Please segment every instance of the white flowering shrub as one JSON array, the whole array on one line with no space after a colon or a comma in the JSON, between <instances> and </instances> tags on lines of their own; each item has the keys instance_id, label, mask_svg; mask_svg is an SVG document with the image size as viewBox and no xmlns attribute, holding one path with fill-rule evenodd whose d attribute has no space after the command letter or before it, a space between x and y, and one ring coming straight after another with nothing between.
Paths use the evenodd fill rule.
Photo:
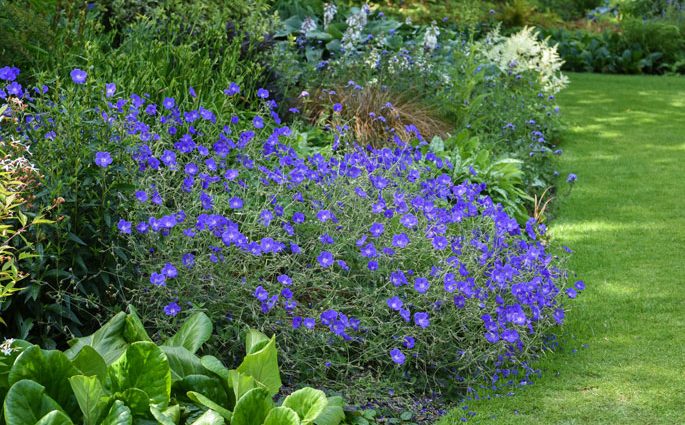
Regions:
<instances>
[{"instance_id":1,"label":"white flowering shrub","mask_svg":"<svg viewBox=\"0 0 685 425\"><path fill-rule=\"evenodd\" d=\"M497 28L487 36L483 44L482 53L488 61L494 64L501 70L506 73L520 74L529 71L537 73L540 85L548 94L555 94L568 85L568 78L560 72L563 63L557 51L557 45L549 46L548 39L540 40L538 36L538 31L531 27L525 27L520 31L508 37L502 36Z\"/></svg>"}]
</instances>

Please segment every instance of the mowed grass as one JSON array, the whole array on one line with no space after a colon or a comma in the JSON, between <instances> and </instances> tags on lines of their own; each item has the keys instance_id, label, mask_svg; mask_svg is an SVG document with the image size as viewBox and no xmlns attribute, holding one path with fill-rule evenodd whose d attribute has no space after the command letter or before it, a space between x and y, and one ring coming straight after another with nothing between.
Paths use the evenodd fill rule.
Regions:
<instances>
[{"instance_id":1,"label":"mowed grass","mask_svg":"<svg viewBox=\"0 0 685 425\"><path fill-rule=\"evenodd\" d=\"M532 385L513 390L514 395L465 403L476 414L468 423L485 424L685 424L685 78L572 74L570 87L559 95L559 102L569 127L563 138L562 176L572 171L578 175L577 184L570 196L560 201L551 228L556 242L575 249L570 266L587 283L587 288L572 305L565 328L564 349L548 355L536 365L544 374ZM440 424L456 423L464 416L464 410L456 408Z\"/></svg>"}]
</instances>

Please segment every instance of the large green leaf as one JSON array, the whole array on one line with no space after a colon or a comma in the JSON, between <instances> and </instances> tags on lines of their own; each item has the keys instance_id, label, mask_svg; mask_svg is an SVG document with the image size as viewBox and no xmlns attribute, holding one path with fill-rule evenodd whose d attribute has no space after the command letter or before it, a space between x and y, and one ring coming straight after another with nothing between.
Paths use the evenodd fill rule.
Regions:
<instances>
[{"instance_id":1,"label":"large green leaf","mask_svg":"<svg viewBox=\"0 0 685 425\"><path fill-rule=\"evenodd\" d=\"M307 387L296 391L286 397L283 403L283 406L293 409L298 415L303 425L311 424L325 409L328 403L328 400L324 392L319 390Z\"/></svg>"},{"instance_id":2,"label":"large green leaf","mask_svg":"<svg viewBox=\"0 0 685 425\"><path fill-rule=\"evenodd\" d=\"M107 415L99 425L132 425L132 415L130 410L121 400L116 400L111 407Z\"/></svg>"},{"instance_id":3,"label":"large green leaf","mask_svg":"<svg viewBox=\"0 0 685 425\"><path fill-rule=\"evenodd\" d=\"M90 346L84 346L80 351L76 357L72 360L72 364L85 376L96 376L99 380L104 381L106 374L107 366L104 360L96 350Z\"/></svg>"},{"instance_id":4,"label":"large green leaf","mask_svg":"<svg viewBox=\"0 0 685 425\"><path fill-rule=\"evenodd\" d=\"M254 378L253 377L239 372L235 370L229 370L229 381L234 393L234 398L237 402L246 392L258 386Z\"/></svg>"},{"instance_id":5,"label":"large green leaf","mask_svg":"<svg viewBox=\"0 0 685 425\"><path fill-rule=\"evenodd\" d=\"M275 346L275 335L264 347L257 351L246 355L241 364L237 369L238 372L251 376L258 382L266 387L272 396L278 393L282 384L278 365L276 345Z\"/></svg>"},{"instance_id":6,"label":"large green leaf","mask_svg":"<svg viewBox=\"0 0 685 425\"><path fill-rule=\"evenodd\" d=\"M171 346L181 346L187 348L191 353L195 353L210 337L213 329L212 322L206 314L199 312L188 318L176 334L165 342L164 345Z\"/></svg>"},{"instance_id":7,"label":"large green leaf","mask_svg":"<svg viewBox=\"0 0 685 425\"><path fill-rule=\"evenodd\" d=\"M167 358L171 369L172 383L181 380L187 376L191 375L206 374L207 371L199 358L184 347L180 346L160 346Z\"/></svg>"},{"instance_id":8,"label":"large green leaf","mask_svg":"<svg viewBox=\"0 0 685 425\"><path fill-rule=\"evenodd\" d=\"M120 358L109 366L107 375L106 386L113 392L123 392L131 388L138 388L149 395L150 403L162 409L168 405L170 397L171 381L171 373L168 361L165 354L154 343L141 341L131 344Z\"/></svg>"},{"instance_id":9,"label":"large green leaf","mask_svg":"<svg viewBox=\"0 0 685 425\"><path fill-rule=\"evenodd\" d=\"M62 352L55 350L43 350L37 346L33 346L24 350L16 360L9 374L8 379L11 386L22 379L29 379L44 386L46 394L54 399L71 418L80 418L80 412L77 401L71 390L69 378L80 373Z\"/></svg>"},{"instance_id":10,"label":"large green leaf","mask_svg":"<svg viewBox=\"0 0 685 425\"><path fill-rule=\"evenodd\" d=\"M154 417L158 419L158 414L161 414L163 419L168 421L174 425L179 423L181 416L181 409L179 404L173 404L165 409L164 411L161 411L155 407L151 407L151 411Z\"/></svg>"},{"instance_id":11,"label":"large green leaf","mask_svg":"<svg viewBox=\"0 0 685 425\"><path fill-rule=\"evenodd\" d=\"M254 388L241 397L237 402L231 420L231 425L262 425L268 414L273 407L272 395L266 390L262 388Z\"/></svg>"},{"instance_id":12,"label":"large green leaf","mask_svg":"<svg viewBox=\"0 0 685 425\"><path fill-rule=\"evenodd\" d=\"M223 365L223 363L215 357L210 355L206 355L201 358L201 363L205 368L214 373L224 380L228 381L229 377L229 369Z\"/></svg>"},{"instance_id":13,"label":"large green leaf","mask_svg":"<svg viewBox=\"0 0 685 425\"><path fill-rule=\"evenodd\" d=\"M54 410L41 418L35 425L74 425L70 418L64 413L58 410Z\"/></svg>"},{"instance_id":14,"label":"large green leaf","mask_svg":"<svg viewBox=\"0 0 685 425\"><path fill-rule=\"evenodd\" d=\"M35 425L42 417L55 410L62 411L62 409L58 403L46 394L45 387L31 380L26 379L17 382L10 388L4 401L3 409L5 422L12 425Z\"/></svg>"},{"instance_id":15,"label":"large green leaf","mask_svg":"<svg viewBox=\"0 0 685 425\"><path fill-rule=\"evenodd\" d=\"M190 375L175 384L175 391L185 394L189 391L200 393L222 406L228 406L228 396L219 378L202 375Z\"/></svg>"},{"instance_id":16,"label":"large green leaf","mask_svg":"<svg viewBox=\"0 0 685 425\"><path fill-rule=\"evenodd\" d=\"M11 345L12 351L7 355L0 356L0 400L4 400L6 394L10 386L8 378L10 370L12 367L17 357L27 348L33 345L24 340L15 340Z\"/></svg>"},{"instance_id":17,"label":"large green leaf","mask_svg":"<svg viewBox=\"0 0 685 425\"><path fill-rule=\"evenodd\" d=\"M314 419L314 424L319 425L337 425L341 423L345 418L344 407L344 401L342 397L338 396L328 397L328 402L326 407L322 413Z\"/></svg>"},{"instance_id":18,"label":"large green leaf","mask_svg":"<svg viewBox=\"0 0 685 425\"><path fill-rule=\"evenodd\" d=\"M149 395L144 391L138 388L129 388L124 391L114 393L112 397L123 402L130 410L132 415L136 419L150 416L151 402Z\"/></svg>"},{"instance_id":19,"label":"large green leaf","mask_svg":"<svg viewBox=\"0 0 685 425\"><path fill-rule=\"evenodd\" d=\"M254 329L249 329L246 336L246 353L249 354L253 353L259 350L269 343L269 339L266 335L259 331Z\"/></svg>"},{"instance_id":20,"label":"large green leaf","mask_svg":"<svg viewBox=\"0 0 685 425\"><path fill-rule=\"evenodd\" d=\"M70 341L71 348L64 352L70 359L74 359L84 346L92 346L104 359L106 364L110 364L120 357L128 345L128 341L123 337L126 323L126 313L120 312L111 319L97 331L90 336L74 339Z\"/></svg>"},{"instance_id":21,"label":"large green leaf","mask_svg":"<svg viewBox=\"0 0 685 425\"><path fill-rule=\"evenodd\" d=\"M271 410L264 421L263 425L298 425L301 423L297 413L293 410L287 407L281 406L282 407L277 407Z\"/></svg>"},{"instance_id":22,"label":"large green leaf","mask_svg":"<svg viewBox=\"0 0 685 425\"><path fill-rule=\"evenodd\" d=\"M83 415L84 425L98 425L98 421L106 412L110 402L110 398L108 393L103 387L97 376L92 376L76 375L69 379L70 385L77 400L80 408Z\"/></svg>"},{"instance_id":23,"label":"large green leaf","mask_svg":"<svg viewBox=\"0 0 685 425\"><path fill-rule=\"evenodd\" d=\"M162 425L176 425L178 420L173 417L173 412L162 411L156 407L152 406L150 410L153 416L158 423ZM178 404L173 406L178 407Z\"/></svg>"},{"instance_id":24,"label":"large green leaf","mask_svg":"<svg viewBox=\"0 0 685 425\"><path fill-rule=\"evenodd\" d=\"M190 399L201 406L203 406L213 410L217 412L229 422L231 421L233 413L229 410L210 399L204 396L203 394L191 391L190 390L187 394Z\"/></svg>"},{"instance_id":25,"label":"large green leaf","mask_svg":"<svg viewBox=\"0 0 685 425\"><path fill-rule=\"evenodd\" d=\"M221 415L216 412L212 410L208 410L190 425L224 425L225 423L224 419Z\"/></svg>"},{"instance_id":26,"label":"large green leaf","mask_svg":"<svg viewBox=\"0 0 685 425\"><path fill-rule=\"evenodd\" d=\"M146 331L139 317L135 308L131 305L128 306L129 314L126 316L123 337L129 343L140 341L152 341Z\"/></svg>"}]
</instances>

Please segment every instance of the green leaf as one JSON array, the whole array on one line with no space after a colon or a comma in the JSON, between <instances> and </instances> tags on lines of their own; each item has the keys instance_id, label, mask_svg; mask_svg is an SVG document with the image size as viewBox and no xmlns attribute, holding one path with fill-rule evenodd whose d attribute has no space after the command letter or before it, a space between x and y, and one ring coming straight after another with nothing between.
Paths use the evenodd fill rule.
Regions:
<instances>
[{"instance_id":1,"label":"green leaf","mask_svg":"<svg viewBox=\"0 0 685 425\"><path fill-rule=\"evenodd\" d=\"M206 407L215 411L228 421L230 422L233 414L232 412L216 403L210 399L199 393L191 391L190 390L187 394L190 399L196 403L202 406Z\"/></svg>"},{"instance_id":2,"label":"green leaf","mask_svg":"<svg viewBox=\"0 0 685 425\"><path fill-rule=\"evenodd\" d=\"M312 423L325 409L328 403L327 397L323 391L307 387L296 391L286 397L283 403L283 406L293 409L298 415L304 425Z\"/></svg>"},{"instance_id":3,"label":"green leaf","mask_svg":"<svg viewBox=\"0 0 685 425\"><path fill-rule=\"evenodd\" d=\"M75 359L72 360L72 364L85 376L96 376L99 380L104 381L107 367L104 360L92 346L84 346L78 354Z\"/></svg>"},{"instance_id":4,"label":"green leaf","mask_svg":"<svg viewBox=\"0 0 685 425\"><path fill-rule=\"evenodd\" d=\"M68 233L68 238L73 241L80 245L84 246L88 246L87 245L80 237L75 234L71 232Z\"/></svg>"},{"instance_id":5,"label":"green leaf","mask_svg":"<svg viewBox=\"0 0 685 425\"><path fill-rule=\"evenodd\" d=\"M125 327L126 315L124 312L120 312L111 319L97 331L89 336L75 339L70 341L71 348L65 351L65 354L73 360L84 346L91 346L101 355L107 364L110 364L120 357L128 345L128 343L123 336Z\"/></svg>"},{"instance_id":6,"label":"green leaf","mask_svg":"<svg viewBox=\"0 0 685 425\"><path fill-rule=\"evenodd\" d=\"M77 401L71 390L69 378L80 373L72 364L64 353L56 350L43 350L37 346L31 346L23 351L16 360L8 376L9 384L12 385L21 380L29 379L44 386L46 394L54 399L70 417L75 418L81 416Z\"/></svg>"},{"instance_id":7,"label":"green leaf","mask_svg":"<svg viewBox=\"0 0 685 425\"><path fill-rule=\"evenodd\" d=\"M130 345L122 356L109 366L107 376L107 387L114 392L122 392L128 389L137 388L148 394L151 404L161 408L167 407L170 399L171 379L171 373L168 360L160 348L150 342L140 341Z\"/></svg>"},{"instance_id":8,"label":"green leaf","mask_svg":"<svg viewBox=\"0 0 685 425\"><path fill-rule=\"evenodd\" d=\"M99 425L132 425L132 415L130 410L121 400L116 400L113 404L109 411L107 415Z\"/></svg>"},{"instance_id":9,"label":"green leaf","mask_svg":"<svg viewBox=\"0 0 685 425\"><path fill-rule=\"evenodd\" d=\"M246 393L237 401L231 421L231 425L262 425L269 412L273 407L272 395L266 390L262 388L254 388Z\"/></svg>"},{"instance_id":10,"label":"green leaf","mask_svg":"<svg viewBox=\"0 0 685 425\"><path fill-rule=\"evenodd\" d=\"M74 425L70 418L64 413L58 410L54 410L41 418L35 425Z\"/></svg>"},{"instance_id":11,"label":"green leaf","mask_svg":"<svg viewBox=\"0 0 685 425\"><path fill-rule=\"evenodd\" d=\"M281 406L282 407L277 407L271 410L264 421L263 425L298 425L301 423L297 413L293 410L287 407Z\"/></svg>"},{"instance_id":12,"label":"green leaf","mask_svg":"<svg viewBox=\"0 0 685 425\"><path fill-rule=\"evenodd\" d=\"M224 366L222 362L215 357L210 355L206 355L201 358L201 363L203 367L219 376L221 378L227 382L229 378L229 369Z\"/></svg>"},{"instance_id":13,"label":"green leaf","mask_svg":"<svg viewBox=\"0 0 685 425\"><path fill-rule=\"evenodd\" d=\"M275 335L265 346L258 351L247 354L237 369L238 372L251 376L259 383L266 387L272 396L278 393L282 384L281 382L277 357L277 352L275 344Z\"/></svg>"},{"instance_id":14,"label":"green leaf","mask_svg":"<svg viewBox=\"0 0 685 425\"><path fill-rule=\"evenodd\" d=\"M107 410L110 400L109 395L103 387L97 376L92 376L76 375L69 379L70 385L77 400L82 413L85 425L98 425L98 420Z\"/></svg>"},{"instance_id":15,"label":"green leaf","mask_svg":"<svg viewBox=\"0 0 685 425\"><path fill-rule=\"evenodd\" d=\"M212 410L207 410L204 414L195 420L191 425L224 425L225 423L224 419L221 415L216 412Z\"/></svg>"},{"instance_id":16,"label":"green leaf","mask_svg":"<svg viewBox=\"0 0 685 425\"><path fill-rule=\"evenodd\" d=\"M135 308L131 305L128 306L129 314L126 316L123 337L129 343L140 341L152 341L146 331L139 317Z\"/></svg>"},{"instance_id":17,"label":"green leaf","mask_svg":"<svg viewBox=\"0 0 685 425\"><path fill-rule=\"evenodd\" d=\"M186 321L175 335L166 341L163 345L170 346L181 346L186 348L192 353L194 353L210 338L213 328L211 321L207 315L201 312L195 314L188 319Z\"/></svg>"},{"instance_id":18,"label":"green leaf","mask_svg":"<svg viewBox=\"0 0 685 425\"><path fill-rule=\"evenodd\" d=\"M47 414L55 410L62 411L62 409L58 403L46 394L45 387L31 380L25 379L15 383L9 390L5 399L3 408L5 423L15 425L35 425L38 420Z\"/></svg>"},{"instance_id":19,"label":"green leaf","mask_svg":"<svg viewBox=\"0 0 685 425\"><path fill-rule=\"evenodd\" d=\"M345 418L344 405L344 401L342 397L338 396L328 397L328 402L326 407L322 413L314 420L314 424L319 425L337 425L341 423Z\"/></svg>"},{"instance_id":20,"label":"green leaf","mask_svg":"<svg viewBox=\"0 0 685 425\"><path fill-rule=\"evenodd\" d=\"M154 406L150 408L150 411L159 424L166 425L176 425L179 420L174 420L172 415L174 412L163 411ZM175 407L179 407L176 404Z\"/></svg>"},{"instance_id":21,"label":"green leaf","mask_svg":"<svg viewBox=\"0 0 685 425\"><path fill-rule=\"evenodd\" d=\"M230 385L233 389L234 393L234 397L236 401L240 399L245 393L254 388L258 386L254 378L253 377L239 372L235 370L229 370L229 379Z\"/></svg>"},{"instance_id":22,"label":"green leaf","mask_svg":"<svg viewBox=\"0 0 685 425\"><path fill-rule=\"evenodd\" d=\"M122 392L116 392L112 397L123 402L131 411L132 417L145 417L149 415L151 407L151 403L150 396L144 391L138 388L129 388Z\"/></svg>"},{"instance_id":23,"label":"green leaf","mask_svg":"<svg viewBox=\"0 0 685 425\"><path fill-rule=\"evenodd\" d=\"M269 341L269 339L266 335L259 331L254 329L249 329L246 336L246 351L248 355L257 351L266 345Z\"/></svg>"},{"instance_id":24,"label":"green leaf","mask_svg":"<svg viewBox=\"0 0 685 425\"><path fill-rule=\"evenodd\" d=\"M222 406L228 406L229 403L228 396L221 381L217 378L203 375L190 375L175 384L175 390L181 393L185 394L190 391L200 393Z\"/></svg>"},{"instance_id":25,"label":"green leaf","mask_svg":"<svg viewBox=\"0 0 685 425\"><path fill-rule=\"evenodd\" d=\"M206 374L207 371L203 365L200 359L185 348L181 346L177 347L173 346L160 346L161 349L167 357L171 370L172 378L172 383L181 380L187 376L191 375Z\"/></svg>"}]
</instances>

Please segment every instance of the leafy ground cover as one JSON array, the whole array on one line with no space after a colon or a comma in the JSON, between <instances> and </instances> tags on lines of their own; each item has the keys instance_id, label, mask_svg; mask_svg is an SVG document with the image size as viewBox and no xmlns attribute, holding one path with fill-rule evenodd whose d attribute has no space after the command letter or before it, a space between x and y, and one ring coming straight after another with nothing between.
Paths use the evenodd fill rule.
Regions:
<instances>
[{"instance_id":1,"label":"leafy ground cover","mask_svg":"<svg viewBox=\"0 0 685 425\"><path fill-rule=\"evenodd\" d=\"M470 402L447 415L441 423L446 424L467 416L469 411L477 412L469 422L507 424L536 423L683 423L685 416L681 402L685 394L682 372L685 368L685 346L679 330L683 328L682 312L685 299L681 289L685 231L685 217L681 212L685 195L679 158L685 150L685 81L677 78L627 77L572 74L570 89L558 97L570 127L565 138L564 167L577 173L578 184L572 195L558 204L558 218L550 228L557 241L576 249L570 266L585 278L589 287L568 317L566 349L547 358L539 365L544 373L534 385L515 391L513 395Z\"/></svg>"}]
</instances>

